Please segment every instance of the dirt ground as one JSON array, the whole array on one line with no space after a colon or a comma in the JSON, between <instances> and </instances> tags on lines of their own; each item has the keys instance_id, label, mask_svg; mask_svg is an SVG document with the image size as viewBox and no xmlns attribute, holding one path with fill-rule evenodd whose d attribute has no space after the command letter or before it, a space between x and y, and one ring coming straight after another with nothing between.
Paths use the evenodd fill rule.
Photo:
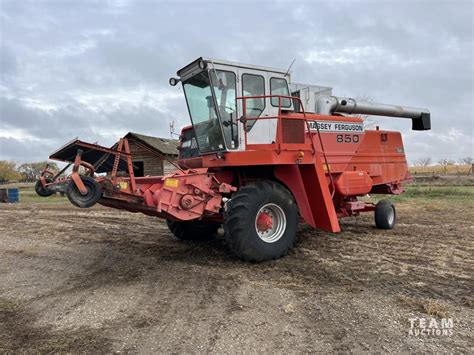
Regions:
<instances>
[{"instance_id":1,"label":"dirt ground","mask_svg":"<svg viewBox=\"0 0 474 355\"><path fill-rule=\"evenodd\" d=\"M299 242L286 258L261 264L244 263L229 253L221 236L202 242L181 242L172 238L164 223L156 218L98 207L87 210L78 209L58 197L54 203L24 203L0 206L0 352L188 352L234 353L239 352L329 352L392 351L473 352L474 211L472 203L454 203L438 200L427 201L403 200L398 203L398 224L392 232L374 229L372 215L342 221L342 233L333 235L302 226L298 234ZM410 318L453 318L452 336L409 336Z\"/></svg>"}]
</instances>

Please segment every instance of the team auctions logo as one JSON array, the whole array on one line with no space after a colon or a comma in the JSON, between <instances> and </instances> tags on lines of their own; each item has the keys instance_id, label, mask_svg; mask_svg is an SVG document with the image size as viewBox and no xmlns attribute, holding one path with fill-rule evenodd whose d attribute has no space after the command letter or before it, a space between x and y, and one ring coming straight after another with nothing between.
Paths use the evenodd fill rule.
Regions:
<instances>
[{"instance_id":1,"label":"team auctions logo","mask_svg":"<svg viewBox=\"0 0 474 355\"><path fill-rule=\"evenodd\" d=\"M409 335L417 337L430 336L447 336L449 337L453 335L454 322L452 318L441 318L441 320L437 320L436 318L410 318L409 320L410 324Z\"/></svg>"}]
</instances>

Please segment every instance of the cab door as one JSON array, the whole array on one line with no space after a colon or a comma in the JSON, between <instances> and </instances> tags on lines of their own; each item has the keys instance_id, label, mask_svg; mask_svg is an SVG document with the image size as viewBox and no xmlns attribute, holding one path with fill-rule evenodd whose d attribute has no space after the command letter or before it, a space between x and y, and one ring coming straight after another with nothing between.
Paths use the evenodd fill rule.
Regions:
<instances>
[{"instance_id":1,"label":"cab door","mask_svg":"<svg viewBox=\"0 0 474 355\"><path fill-rule=\"evenodd\" d=\"M244 130L247 130L247 143L252 144L271 143L272 139L269 135L269 128L270 124L269 120L263 118L270 116L269 99L262 97L268 94L269 89L267 79L267 72L248 68L238 68L239 78L239 84L240 96L262 96L257 98L250 98L245 100L245 114L244 109L243 100L239 100L238 105L239 113L240 117L246 116L247 120L241 123L241 146L244 145L245 134Z\"/></svg>"},{"instance_id":2,"label":"cab door","mask_svg":"<svg viewBox=\"0 0 474 355\"><path fill-rule=\"evenodd\" d=\"M247 144L271 144L276 141L278 104L278 98L265 98L260 98L246 99L246 117L245 128L247 131ZM239 84L240 96L289 95L288 86L286 79L276 73L258 70L239 68ZM291 109L292 105L291 100L287 99L282 99L281 103L282 109ZM239 100L238 105L240 116L244 116L243 107L243 100ZM244 146L244 125L241 123L241 146Z\"/></svg>"}]
</instances>

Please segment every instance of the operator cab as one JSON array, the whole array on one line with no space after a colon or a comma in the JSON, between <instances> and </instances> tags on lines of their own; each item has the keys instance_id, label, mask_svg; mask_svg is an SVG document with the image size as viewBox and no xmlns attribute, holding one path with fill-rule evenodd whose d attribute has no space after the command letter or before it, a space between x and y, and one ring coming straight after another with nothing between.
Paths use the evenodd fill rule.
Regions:
<instances>
[{"instance_id":1,"label":"operator cab","mask_svg":"<svg viewBox=\"0 0 474 355\"><path fill-rule=\"evenodd\" d=\"M182 145L197 145L200 154L231 150L245 150L245 144L272 144L276 138L277 119L272 117L277 116L280 102L281 108L287 110L293 110L292 100L285 98L271 97L262 97L266 95L290 96L288 84L290 77L286 70L267 68L213 59L199 58L177 72L178 78L170 78L170 84L174 86L180 81L182 84L195 136L195 143L186 141L182 137ZM250 118L266 118L270 119L248 120ZM253 97L246 99L237 99L240 97ZM247 143L245 140L245 129L247 133ZM247 120L240 120L245 116Z\"/></svg>"}]
</instances>

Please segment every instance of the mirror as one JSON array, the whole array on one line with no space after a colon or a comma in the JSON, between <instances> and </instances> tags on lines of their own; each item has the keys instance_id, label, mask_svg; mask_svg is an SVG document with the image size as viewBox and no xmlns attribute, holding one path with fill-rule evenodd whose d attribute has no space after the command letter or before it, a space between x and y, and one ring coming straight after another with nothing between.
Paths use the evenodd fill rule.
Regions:
<instances>
[{"instance_id":1,"label":"mirror","mask_svg":"<svg viewBox=\"0 0 474 355\"><path fill-rule=\"evenodd\" d=\"M222 91L226 89L227 87L227 77L225 72L219 72L217 73L218 89Z\"/></svg>"}]
</instances>

